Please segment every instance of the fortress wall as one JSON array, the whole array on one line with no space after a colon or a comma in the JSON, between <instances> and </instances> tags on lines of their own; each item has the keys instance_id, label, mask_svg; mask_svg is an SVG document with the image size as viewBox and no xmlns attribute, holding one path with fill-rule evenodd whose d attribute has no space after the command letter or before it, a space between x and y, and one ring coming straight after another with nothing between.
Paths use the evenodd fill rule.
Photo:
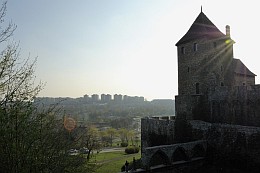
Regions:
<instances>
[{"instance_id":1,"label":"fortress wall","mask_svg":"<svg viewBox=\"0 0 260 173\"><path fill-rule=\"evenodd\" d=\"M215 91L209 94L210 116L210 121L213 122L225 123L252 126L256 126L260 127L260 85L254 85L252 86L239 86L230 88L226 87L219 87L215 88Z\"/></svg>"},{"instance_id":2,"label":"fortress wall","mask_svg":"<svg viewBox=\"0 0 260 173\"><path fill-rule=\"evenodd\" d=\"M197 120L190 121L192 129L192 135L194 140L201 139L208 141L208 151L210 158L216 158L220 159L223 158L227 160L241 160L243 159L250 163L260 164L260 127L253 127L237 125L223 124L213 123L209 123Z\"/></svg>"},{"instance_id":3,"label":"fortress wall","mask_svg":"<svg viewBox=\"0 0 260 173\"><path fill-rule=\"evenodd\" d=\"M191 120L194 119L194 114L193 110L199 105L200 101L201 95L177 95L179 96L175 96L175 108L176 114L175 112L176 118Z\"/></svg>"},{"instance_id":4,"label":"fortress wall","mask_svg":"<svg viewBox=\"0 0 260 173\"><path fill-rule=\"evenodd\" d=\"M175 120L169 119L171 118L166 119L165 117L163 118L155 117L157 118L151 118L146 117L141 119L141 138L142 144L141 142L142 148L142 149L148 147L157 146L162 145L173 144L174 140L174 126Z\"/></svg>"}]
</instances>

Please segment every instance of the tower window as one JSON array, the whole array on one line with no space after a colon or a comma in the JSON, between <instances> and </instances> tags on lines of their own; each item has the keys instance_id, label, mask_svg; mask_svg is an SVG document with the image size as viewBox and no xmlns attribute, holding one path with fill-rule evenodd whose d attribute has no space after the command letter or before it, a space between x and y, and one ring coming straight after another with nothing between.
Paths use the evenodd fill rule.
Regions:
<instances>
[{"instance_id":1,"label":"tower window","mask_svg":"<svg viewBox=\"0 0 260 173\"><path fill-rule=\"evenodd\" d=\"M181 53L184 54L185 54L185 47L181 47Z\"/></svg>"},{"instance_id":2,"label":"tower window","mask_svg":"<svg viewBox=\"0 0 260 173\"><path fill-rule=\"evenodd\" d=\"M187 72L188 70L188 74L190 72L190 68L188 66Z\"/></svg>"},{"instance_id":3,"label":"tower window","mask_svg":"<svg viewBox=\"0 0 260 173\"><path fill-rule=\"evenodd\" d=\"M199 94L200 93L199 84L200 83L196 83L196 94Z\"/></svg>"},{"instance_id":4,"label":"tower window","mask_svg":"<svg viewBox=\"0 0 260 173\"><path fill-rule=\"evenodd\" d=\"M214 44L214 48L216 48L217 47L217 43L216 42L212 43Z\"/></svg>"},{"instance_id":5,"label":"tower window","mask_svg":"<svg viewBox=\"0 0 260 173\"><path fill-rule=\"evenodd\" d=\"M221 82L221 86L224 86L224 84L225 83Z\"/></svg>"},{"instance_id":6,"label":"tower window","mask_svg":"<svg viewBox=\"0 0 260 173\"><path fill-rule=\"evenodd\" d=\"M193 45L193 49L194 51L198 51L198 47L197 43L194 43Z\"/></svg>"}]
</instances>

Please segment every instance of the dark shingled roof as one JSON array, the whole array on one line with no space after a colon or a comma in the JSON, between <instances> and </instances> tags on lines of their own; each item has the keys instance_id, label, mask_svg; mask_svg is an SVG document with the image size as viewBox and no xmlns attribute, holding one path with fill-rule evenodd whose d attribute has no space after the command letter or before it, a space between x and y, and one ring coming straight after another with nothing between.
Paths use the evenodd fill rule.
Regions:
<instances>
[{"instance_id":1,"label":"dark shingled roof","mask_svg":"<svg viewBox=\"0 0 260 173\"><path fill-rule=\"evenodd\" d=\"M199 38L215 39L223 37L228 37L220 31L207 17L202 11L198 16L194 22L191 26L187 33L176 43L176 47L177 46L181 44L186 43Z\"/></svg>"},{"instance_id":2,"label":"dark shingled roof","mask_svg":"<svg viewBox=\"0 0 260 173\"><path fill-rule=\"evenodd\" d=\"M236 74L244 75L249 76L257 76L247 68L240 59L233 59L232 62L231 66Z\"/></svg>"}]
</instances>

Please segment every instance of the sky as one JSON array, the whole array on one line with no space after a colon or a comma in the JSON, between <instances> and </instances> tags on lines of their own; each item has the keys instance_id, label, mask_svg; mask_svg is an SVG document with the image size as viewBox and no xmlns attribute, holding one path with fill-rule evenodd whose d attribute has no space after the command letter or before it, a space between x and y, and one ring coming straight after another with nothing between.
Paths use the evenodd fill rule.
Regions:
<instances>
[{"instance_id":1,"label":"sky","mask_svg":"<svg viewBox=\"0 0 260 173\"><path fill-rule=\"evenodd\" d=\"M20 44L20 58L37 57L36 73L37 80L46 83L44 88L38 96L53 97L81 97L86 94L119 94L133 96L144 96L147 100L158 99L173 99L178 94L177 49L175 44L188 30L200 12L202 4L203 11L212 22L224 33L226 24L231 26L231 38L236 42L234 46L234 58L240 58L253 73L260 75L259 61L260 57L258 49L260 37L260 22L258 18L260 12L257 0L239 1L233 0L118 0L24 0L8 0L6 22L11 21L18 26L12 39ZM258 75L255 82L260 83Z\"/></svg>"}]
</instances>

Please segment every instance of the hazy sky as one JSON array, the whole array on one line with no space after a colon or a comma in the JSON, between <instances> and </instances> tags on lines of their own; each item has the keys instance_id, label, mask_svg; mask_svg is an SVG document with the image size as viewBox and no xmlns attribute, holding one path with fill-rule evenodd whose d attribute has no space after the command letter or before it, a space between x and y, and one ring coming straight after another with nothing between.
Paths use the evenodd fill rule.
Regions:
<instances>
[{"instance_id":1,"label":"hazy sky","mask_svg":"<svg viewBox=\"0 0 260 173\"><path fill-rule=\"evenodd\" d=\"M200 12L200 6L203 5L203 11L214 24L224 33L226 24L231 25L231 37L237 42L234 46L234 57L239 58L256 74L260 75L259 60L260 23L259 19L260 11L259 2L255 0L242 1L230 0L124 0L9 0L7 10L6 21L11 20L18 26L13 39L20 42L21 56L25 58L30 54L32 58L38 56L36 72L37 79L47 83L40 96L63 97L80 97L86 94L124 94L132 96L143 96L149 100L157 98L172 98L178 94L177 87L177 53L175 43L185 34ZM256 77L256 83L260 82L259 77Z\"/></svg>"}]
</instances>

